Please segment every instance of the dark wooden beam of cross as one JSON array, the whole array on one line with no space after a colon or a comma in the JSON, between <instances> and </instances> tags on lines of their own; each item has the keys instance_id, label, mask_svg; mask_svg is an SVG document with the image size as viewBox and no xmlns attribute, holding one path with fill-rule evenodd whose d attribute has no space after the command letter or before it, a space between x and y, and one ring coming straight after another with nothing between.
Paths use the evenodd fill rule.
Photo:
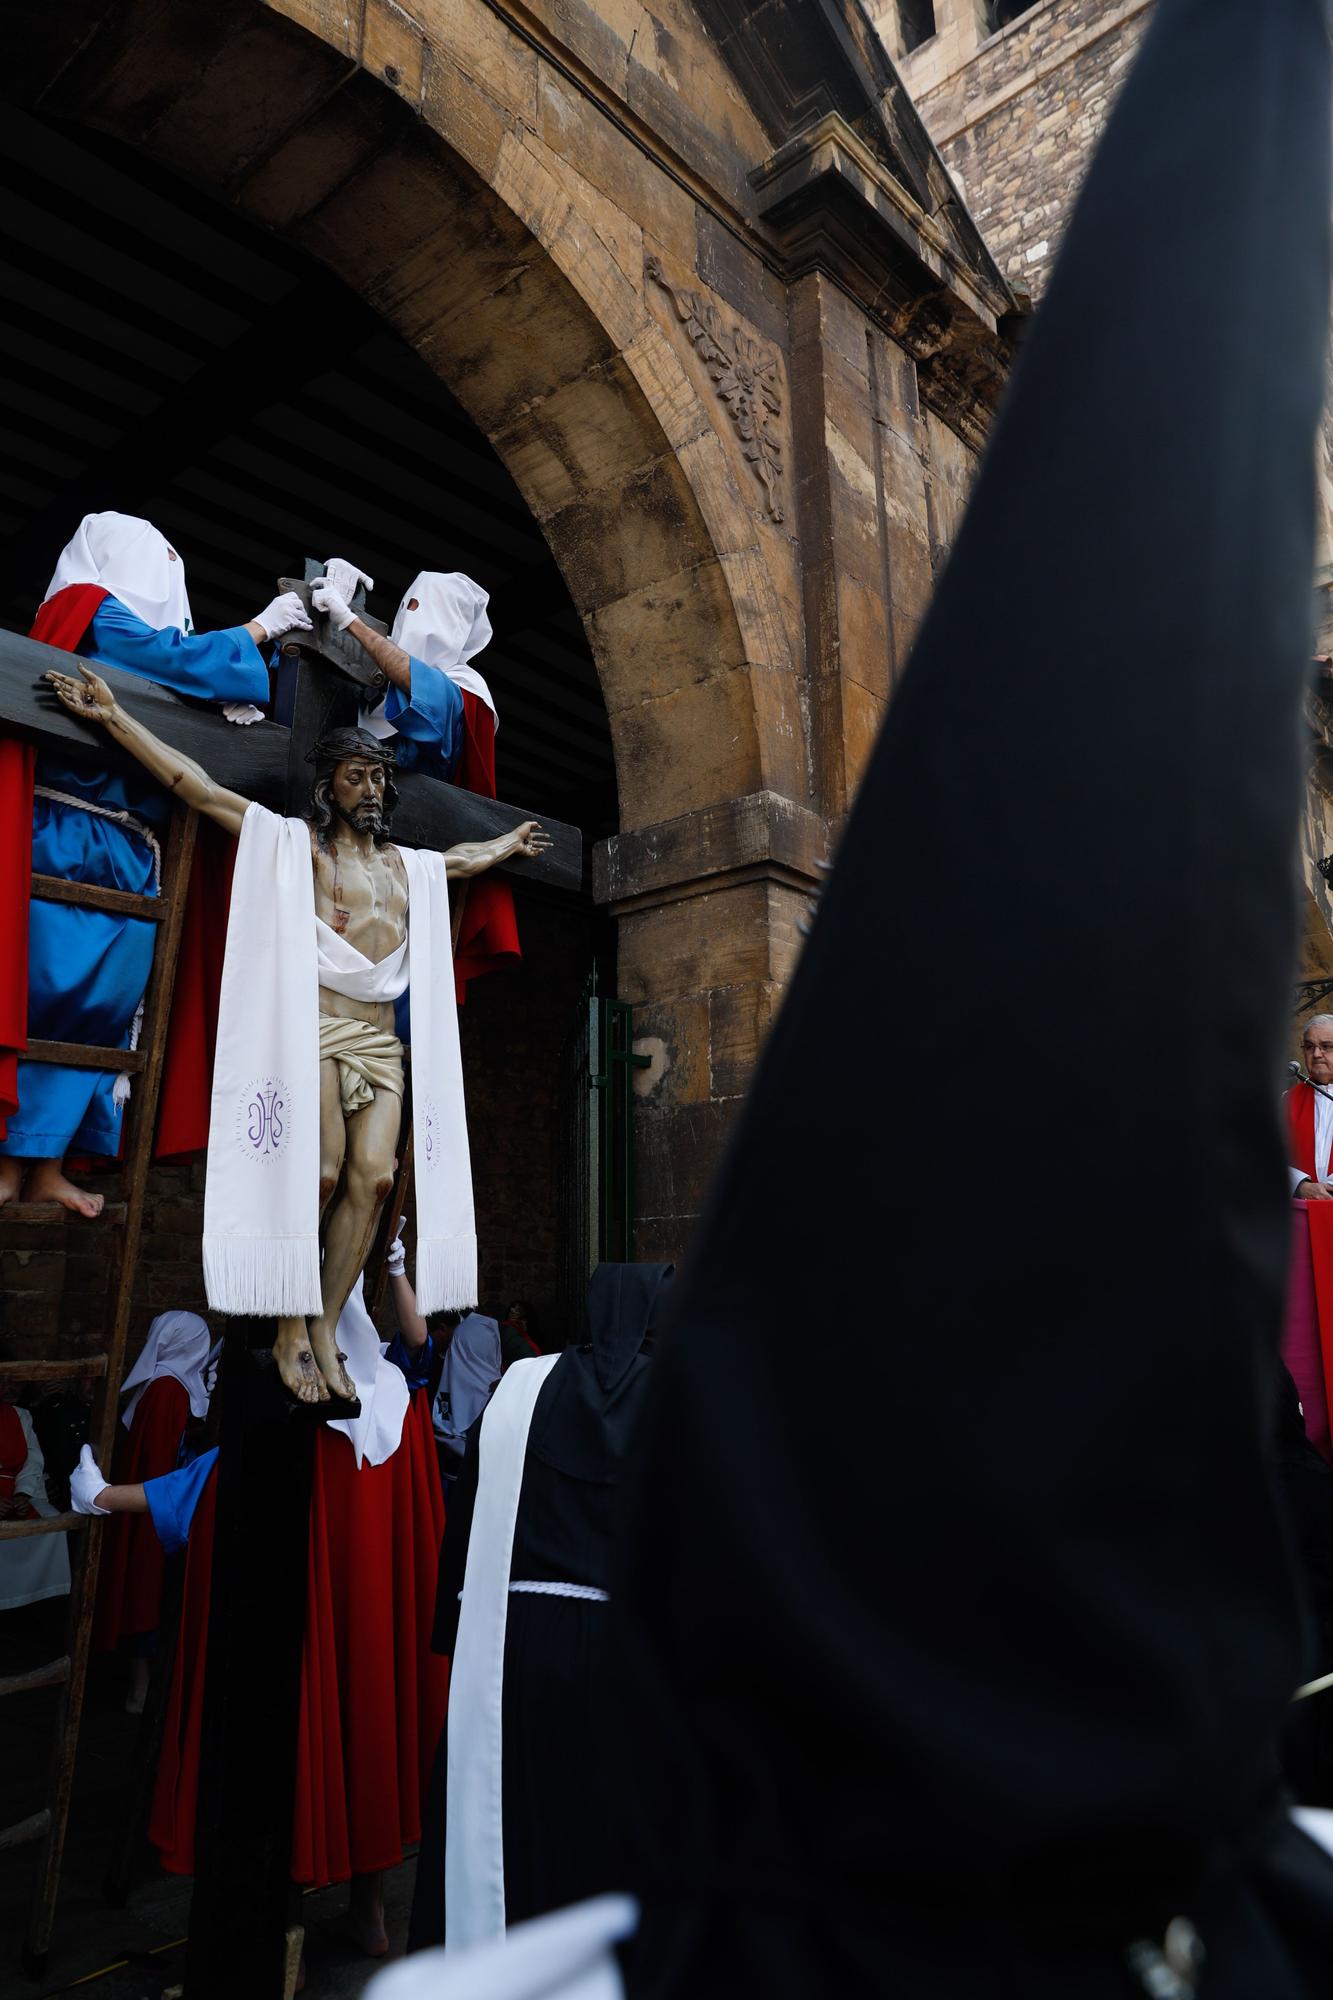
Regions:
<instances>
[{"instance_id":1,"label":"dark wooden beam of cross","mask_svg":"<svg viewBox=\"0 0 1333 2000\"><path fill-rule=\"evenodd\" d=\"M167 690L98 663L97 669L129 711L165 742L194 759L219 783L278 812L296 812L303 806L311 775L304 756L326 718L355 721L357 689L325 636L319 633L292 658L282 657L278 682L291 684L294 721L235 726L216 711L185 702ZM554 845L542 856L501 865L516 878L576 891L582 883L582 840L579 830L527 809L484 798L421 774L405 772L396 780L402 797L393 825L394 838L406 845L444 849L460 842L495 838L529 818L540 818ZM103 766L136 773L141 769L95 725L82 722L62 709L42 678L48 671L70 671L70 654L10 632L0 631L0 731L20 733L54 749L92 751Z\"/></svg>"}]
</instances>

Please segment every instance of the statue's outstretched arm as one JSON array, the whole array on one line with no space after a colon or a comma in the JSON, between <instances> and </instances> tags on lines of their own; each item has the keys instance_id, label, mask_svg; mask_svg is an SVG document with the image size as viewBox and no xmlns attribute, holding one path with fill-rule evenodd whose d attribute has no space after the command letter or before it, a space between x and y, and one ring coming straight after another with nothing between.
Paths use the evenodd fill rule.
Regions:
<instances>
[{"instance_id":1,"label":"statue's outstretched arm","mask_svg":"<svg viewBox=\"0 0 1333 2000\"><path fill-rule=\"evenodd\" d=\"M64 707L79 718L101 724L115 741L131 753L181 803L209 817L237 837L250 801L216 784L201 767L181 752L163 743L119 705L111 689L101 678L80 662L77 676L52 671L45 676Z\"/></svg>"},{"instance_id":2,"label":"statue's outstretched arm","mask_svg":"<svg viewBox=\"0 0 1333 2000\"><path fill-rule=\"evenodd\" d=\"M530 820L521 824L509 833L486 842L461 843L444 852L447 878L466 878L482 873L514 855L530 858L548 850L554 844L537 821Z\"/></svg>"}]
</instances>

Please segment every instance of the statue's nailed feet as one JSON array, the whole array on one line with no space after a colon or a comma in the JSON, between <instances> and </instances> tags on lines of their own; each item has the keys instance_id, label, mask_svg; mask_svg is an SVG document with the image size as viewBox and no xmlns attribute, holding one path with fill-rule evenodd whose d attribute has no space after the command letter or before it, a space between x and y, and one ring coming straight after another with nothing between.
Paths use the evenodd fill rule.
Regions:
<instances>
[{"instance_id":1,"label":"statue's nailed feet","mask_svg":"<svg viewBox=\"0 0 1333 2000\"><path fill-rule=\"evenodd\" d=\"M18 1199L26 1164L23 1159L11 1157L0 1157L0 1206Z\"/></svg>"},{"instance_id":2,"label":"statue's nailed feet","mask_svg":"<svg viewBox=\"0 0 1333 2000\"><path fill-rule=\"evenodd\" d=\"M311 1327L310 1340L322 1380L333 1397L350 1402L357 1402L357 1390L346 1368L346 1355L336 1345L336 1329L331 1330L316 1322Z\"/></svg>"},{"instance_id":3,"label":"statue's nailed feet","mask_svg":"<svg viewBox=\"0 0 1333 2000\"><path fill-rule=\"evenodd\" d=\"M30 1202L55 1201L71 1213L90 1219L99 1215L104 1207L104 1196L78 1187L64 1176L60 1160L39 1160L32 1164L23 1189L24 1198Z\"/></svg>"},{"instance_id":4,"label":"statue's nailed feet","mask_svg":"<svg viewBox=\"0 0 1333 2000\"><path fill-rule=\"evenodd\" d=\"M312 1405L329 1400L329 1394L316 1361L304 1319L284 1319L279 1322L278 1335L274 1342L273 1353L281 1380L298 1401Z\"/></svg>"}]
</instances>

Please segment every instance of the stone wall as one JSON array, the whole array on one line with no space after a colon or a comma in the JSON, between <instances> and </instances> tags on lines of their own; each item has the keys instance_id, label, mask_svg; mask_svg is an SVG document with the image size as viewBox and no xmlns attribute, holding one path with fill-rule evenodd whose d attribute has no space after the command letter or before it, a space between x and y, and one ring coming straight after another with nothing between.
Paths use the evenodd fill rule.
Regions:
<instances>
[{"instance_id":1,"label":"stone wall","mask_svg":"<svg viewBox=\"0 0 1333 2000\"><path fill-rule=\"evenodd\" d=\"M1150 18L1152 0L1043 0L999 33L989 33L983 0L936 0L937 35L899 60L900 73L989 246L1011 281L1038 297L1087 165ZM876 12L882 30L894 38L894 0Z\"/></svg>"}]
</instances>

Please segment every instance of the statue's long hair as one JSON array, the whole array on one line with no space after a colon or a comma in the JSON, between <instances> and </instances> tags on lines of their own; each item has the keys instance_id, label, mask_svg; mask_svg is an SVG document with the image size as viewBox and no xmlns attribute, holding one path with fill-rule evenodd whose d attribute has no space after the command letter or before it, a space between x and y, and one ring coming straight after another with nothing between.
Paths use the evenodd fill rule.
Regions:
<instances>
[{"instance_id":1,"label":"statue's long hair","mask_svg":"<svg viewBox=\"0 0 1333 2000\"><path fill-rule=\"evenodd\" d=\"M376 847L389 843L392 817L401 797L391 775L395 759L393 749L364 729L346 727L333 730L321 737L307 755L307 761L315 766L316 774L311 790L306 817L314 829L318 845L330 854L333 850L332 828L337 815L332 799L332 785L338 764L356 758L385 766L385 785L381 828L373 837Z\"/></svg>"}]
</instances>

